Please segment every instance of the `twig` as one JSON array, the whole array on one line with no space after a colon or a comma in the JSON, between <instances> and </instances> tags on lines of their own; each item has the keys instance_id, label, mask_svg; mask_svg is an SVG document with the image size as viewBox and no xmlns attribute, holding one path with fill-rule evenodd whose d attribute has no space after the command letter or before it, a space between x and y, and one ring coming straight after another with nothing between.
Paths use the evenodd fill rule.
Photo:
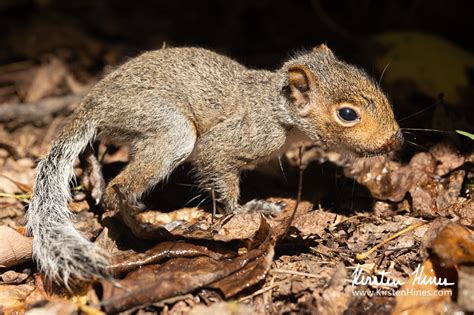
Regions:
<instances>
[{"instance_id":1,"label":"twig","mask_svg":"<svg viewBox=\"0 0 474 315\"><path fill-rule=\"evenodd\" d=\"M0 197L7 198L17 198L15 199L29 198L30 195L28 194L17 194L1 193L0 191Z\"/></svg>"},{"instance_id":2,"label":"twig","mask_svg":"<svg viewBox=\"0 0 474 315\"><path fill-rule=\"evenodd\" d=\"M303 167L303 161L302 163L303 157L302 158L303 152L303 148L301 145L299 148L299 170L298 185L297 198L295 206L293 211L288 221L287 226L285 230L285 232L283 236L283 239L287 238L290 227L295 216L299 205L301 200L303 181L303 174L305 167Z\"/></svg>"},{"instance_id":3,"label":"twig","mask_svg":"<svg viewBox=\"0 0 474 315\"><path fill-rule=\"evenodd\" d=\"M32 192L32 188L29 186L25 184L23 184L5 175L1 174L0 173L0 177L6 179L12 183L24 193L27 194L31 194Z\"/></svg>"},{"instance_id":4,"label":"twig","mask_svg":"<svg viewBox=\"0 0 474 315\"><path fill-rule=\"evenodd\" d=\"M214 188L211 188L212 204L213 208L212 210L211 225L215 224L214 223L214 221L216 214L216 203L215 192Z\"/></svg>"},{"instance_id":5,"label":"twig","mask_svg":"<svg viewBox=\"0 0 474 315\"><path fill-rule=\"evenodd\" d=\"M268 286L256 291L253 293L247 296L240 298L242 299L237 300L238 303L245 301L259 295L271 290L275 288L280 286L281 282Z\"/></svg>"},{"instance_id":6,"label":"twig","mask_svg":"<svg viewBox=\"0 0 474 315\"><path fill-rule=\"evenodd\" d=\"M280 269L273 269L269 271L272 272L286 274L295 275L308 277L313 278L321 278L321 276L319 275L314 274L310 273L294 271L290 270Z\"/></svg>"},{"instance_id":7,"label":"twig","mask_svg":"<svg viewBox=\"0 0 474 315\"><path fill-rule=\"evenodd\" d=\"M416 223L396 233L383 241L364 253L356 254L356 259L359 260L363 260L369 256L372 253L389 242L398 237L421 226L427 223L423 222L419 222L421 223Z\"/></svg>"},{"instance_id":8,"label":"twig","mask_svg":"<svg viewBox=\"0 0 474 315\"><path fill-rule=\"evenodd\" d=\"M13 198L21 202L23 202L29 204L30 202L29 200L31 196L30 194L16 194L0 193L0 198Z\"/></svg>"},{"instance_id":9,"label":"twig","mask_svg":"<svg viewBox=\"0 0 474 315\"><path fill-rule=\"evenodd\" d=\"M89 306L85 304L85 300L81 297L75 297L74 296L73 301L81 312L82 314L82 312L88 315L104 315L107 314L103 312L98 309L91 306Z\"/></svg>"},{"instance_id":10,"label":"twig","mask_svg":"<svg viewBox=\"0 0 474 315\"><path fill-rule=\"evenodd\" d=\"M20 157L20 155L17 150L14 146L8 143L2 142L0 142L0 148L4 149L5 150L11 155L14 160L18 160Z\"/></svg>"}]
</instances>

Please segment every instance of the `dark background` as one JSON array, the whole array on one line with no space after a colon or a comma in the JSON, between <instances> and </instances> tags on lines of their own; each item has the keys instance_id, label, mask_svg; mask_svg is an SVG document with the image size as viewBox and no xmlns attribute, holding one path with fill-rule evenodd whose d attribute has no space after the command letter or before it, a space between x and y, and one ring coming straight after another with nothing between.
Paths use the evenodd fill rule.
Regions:
<instances>
[{"instance_id":1,"label":"dark background","mask_svg":"<svg viewBox=\"0 0 474 315\"><path fill-rule=\"evenodd\" d=\"M356 62L356 57L374 34L387 31L416 30L437 34L470 51L474 49L472 38L473 22L470 1L402 1L381 1L361 0L327 1L305 0L290 1L274 0L244 0L234 1L212 0L190 1L181 0L165 1L116 1L78 0L74 1L48 0L27 1L23 0L2 0L0 4L0 18L2 49L0 56L0 64L35 57L60 49L83 50L87 48L81 40L87 38L101 42L95 53L105 53L113 46L121 46L123 56L132 56L143 50L160 48L164 44L175 46L191 45L207 47L228 54L251 66L275 67L291 52L325 42L344 58Z\"/></svg>"}]
</instances>

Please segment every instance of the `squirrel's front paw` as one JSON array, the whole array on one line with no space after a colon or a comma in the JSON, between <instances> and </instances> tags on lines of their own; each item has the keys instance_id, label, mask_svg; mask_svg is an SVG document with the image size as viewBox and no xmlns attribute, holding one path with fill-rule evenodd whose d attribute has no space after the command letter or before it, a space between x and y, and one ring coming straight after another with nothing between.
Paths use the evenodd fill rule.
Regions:
<instances>
[{"instance_id":1,"label":"squirrel's front paw","mask_svg":"<svg viewBox=\"0 0 474 315\"><path fill-rule=\"evenodd\" d=\"M262 212L264 214L272 216L275 216L282 212L286 205L285 203L281 202L269 202L264 200L260 200L254 199L241 206L237 212L245 213L259 211L257 212Z\"/></svg>"}]
</instances>

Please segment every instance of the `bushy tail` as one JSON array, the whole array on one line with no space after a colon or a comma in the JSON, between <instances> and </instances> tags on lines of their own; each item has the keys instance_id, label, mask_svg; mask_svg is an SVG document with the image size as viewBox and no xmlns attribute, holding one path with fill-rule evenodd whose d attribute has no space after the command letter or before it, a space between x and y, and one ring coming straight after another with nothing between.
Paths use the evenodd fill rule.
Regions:
<instances>
[{"instance_id":1,"label":"bushy tail","mask_svg":"<svg viewBox=\"0 0 474 315\"><path fill-rule=\"evenodd\" d=\"M59 137L53 144L51 149L46 158L39 163L33 193L27 214L27 230L33 237L33 258L41 271L45 274L47 279L68 285L71 280L86 280L104 274L107 266L106 254L95 245L84 238L74 227L72 220L72 214L67 207L70 196L69 184L73 174L73 164L75 159L86 147L95 135L95 126L89 123L79 125L79 121L72 119Z\"/></svg>"}]
</instances>

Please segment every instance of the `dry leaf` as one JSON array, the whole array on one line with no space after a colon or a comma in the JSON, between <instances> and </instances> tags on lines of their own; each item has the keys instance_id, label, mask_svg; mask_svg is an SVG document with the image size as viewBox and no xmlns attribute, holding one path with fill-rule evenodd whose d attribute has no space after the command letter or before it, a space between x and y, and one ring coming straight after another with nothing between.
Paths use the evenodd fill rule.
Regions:
<instances>
[{"instance_id":1,"label":"dry leaf","mask_svg":"<svg viewBox=\"0 0 474 315\"><path fill-rule=\"evenodd\" d=\"M32 254L32 239L28 237L24 236L12 229L8 227L4 226L0 226L0 238L3 242L0 242L0 268L9 267L17 265L25 262L31 260Z\"/></svg>"},{"instance_id":2,"label":"dry leaf","mask_svg":"<svg viewBox=\"0 0 474 315\"><path fill-rule=\"evenodd\" d=\"M448 292L445 296L439 293L435 295L434 291L446 291L450 291L450 287L438 288L437 284L429 285L421 284L413 275L402 287L399 291L404 291L408 294L401 294L396 296L396 305L392 314L396 315L409 314L431 315L434 314L445 314L446 304L450 304L451 298ZM443 274L444 269L437 263L434 264L432 260L428 259L420 268L421 272L419 276L424 277L428 279L432 279L436 277L443 277L447 275L446 273ZM426 292L423 294L415 292Z\"/></svg>"},{"instance_id":3,"label":"dry leaf","mask_svg":"<svg viewBox=\"0 0 474 315\"><path fill-rule=\"evenodd\" d=\"M442 260L444 265L449 266L457 265L459 264L474 263L474 234L460 224L450 223L445 226L439 233L436 239L432 242L431 246L433 250Z\"/></svg>"},{"instance_id":4,"label":"dry leaf","mask_svg":"<svg viewBox=\"0 0 474 315\"><path fill-rule=\"evenodd\" d=\"M30 293L33 292L34 288L33 286L26 284L19 285L0 285L0 314L15 314L15 312L24 312L25 308L25 304L24 302Z\"/></svg>"},{"instance_id":5,"label":"dry leaf","mask_svg":"<svg viewBox=\"0 0 474 315\"><path fill-rule=\"evenodd\" d=\"M337 216L335 213L330 212L326 211L322 211L316 210L302 215L296 218L295 219L292 225L299 230L302 235L308 235L317 234L323 231L334 223Z\"/></svg>"},{"instance_id":6,"label":"dry leaf","mask_svg":"<svg viewBox=\"0 0 474 315\"><path fill-rule=\"evenodd\" d=\"M118 275L136 269L145 265L156 264L166 259L175 258L189 258L202 256L206 256L218 260L231 255L227 255L217 252L209 250L207 247L181 242L162 242L143 253L126 254L114 256L110 266L110 270L114 275Z\"/></svg>"},{"instance_id":7,"label":"dry leaf","mask_svg":"<svg viewBox=\"0 0 474 315\"><path fill-rule=\"evenodd\" d=\"M58 58L52 57L47 64L42 65L38 70L29 88L25 98L25 102L35 102L47 96L51 96L58 89L58 85L64 80L66 75L68 72L64 64Z\"/></svg>"},{"instance_id":8,"label":"dry leaf","mask_svg":"<svg viewBox=\"0 0 474 315\"><path fill-rule=\"evenodd\" d=\"M262 217L259 231L255 234L253 246L248 249L246 253L232 258L225 258L218 253L212 254L204 249L185 245L181 248L189 249L190 256L196 255L206 255L193 258L173 258L160 265L148 265L131 272L122 280L114 280L118 287L107 281L100 281L103 292L102 304L107 312L116 312L124 310L140 305L148 304L193 291L199 288L209 286L220 289L227 296L231 296L252 285L257 283L264 278L270 267L273 257L273 243L270 237L271 231L269 226ZM150 260L160 261L164 255L160 254L150 256ZM141 256L142 262L149 258ZM123 267L123 263L116 269L118 270ZM165 249L164 253L171 253Z\"/></svg>"}]
</instances>

